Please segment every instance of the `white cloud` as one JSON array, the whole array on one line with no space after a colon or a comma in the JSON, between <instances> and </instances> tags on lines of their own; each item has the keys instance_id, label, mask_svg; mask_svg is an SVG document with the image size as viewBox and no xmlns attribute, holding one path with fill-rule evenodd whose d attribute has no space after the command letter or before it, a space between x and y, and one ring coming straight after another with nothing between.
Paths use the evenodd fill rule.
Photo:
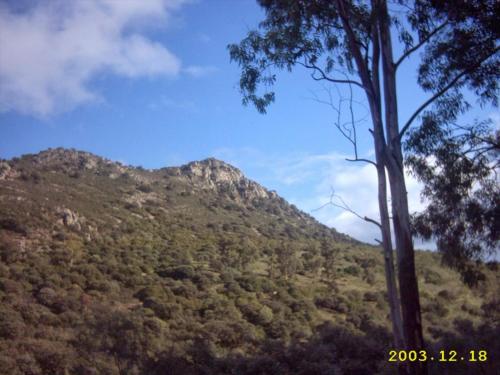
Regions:
<instances>
[{"instance_id":1,"label":"white cloud","mask_svg":"<svg viewBox=\"0 0 500 375\"><path fill-rule=\"evenodd\" d=\"M334 153L300 155L296 154L280 155L267 155L254 149L244 149L236 150L224 149L216 151L215 155L240 167L243 171L254 170L252 174L258 180L270 183L288 200L299 208L309 213L321 222L364 242L375 243L374 239L380 239L380 231L376 226L361 219L352 213L329 204L332 192L344 201L335 198L333 202L346 205L361 216L366 216L379 221L379 216L377 194L377 178L375 169L371 164L349 162L344 159L351 156ZM410 212L421 211L425 206L420 200L421 184L408 174L406 180ZM425 247L432 247L432 244L425 244Z\"/></svg>"},{"instance_id":2,"label":"white cloud","mask_svg":"<svg viewBox=\"0 0 500 375\"><path fill-rule=\"evenodd\" d=\"M162 95L159 99L149 104L149 108L152 110L159 110L163 109L174 110L178 110L190 112L195 112L198 110L195 102L188 100L173 99Z\"/></svg>"},{"instance_id":3,"label":"white cloud","mask_svg":"<svg viewBox=\"0 0 500 375\"><path fill-rule=\"evenodd\" d=\"M377 185L377 177L375 168L371 165L354 165L345 163L336 165L331 171L329 178L325 179L319 188L324 196L327 192L327 187L334 189L336 195L340 197L349 208L363 217L368 217L379 221L379 215ZM380 239L380 233L378 227L361 219L350 212L337 208L331 208L317 212L318 219L342 232L345 232L361 240L373 243L375 238ZM421 210L424 207L420 201L420 184L412 177L407 174L406 179L410 211L412 212ZM334 199L335 203L343 205L339 199ZM390 191L387 192L390 200Z\"/></svg>"},{"instance_id":4,"label":"white cloud","mask_svg":"<svg viewBox=\"0 0 500 375\"><path fill-rule=\"evenodd\" d=\"M218 70L216 67L212 66L201 66L193 65L187 67L183 69L183 72L193 77L197 78L201 77L217 72Z\"/></svg>"},{"instance_id":5,"label":"white cloud","mask_svg":"<svg viewBox=\"0 0 500 375\"><path fill-rule=\"evenodd\" d=\"M5 4L0 4L0 111L16 111L43 117L59 111L70 109L79 104L98 99L99 95L89 88L89 81L98 73L109 72L131 78L147 76L175 77L182 70L180 59L164 46L147 38L143 33L147 24L167 25L173 13L183 4L185 0L55 0L44 2L35 2L33 6L20 12L12 10Z\"/></svg>"},{"instance_id":6,"label":"white cloud","mask_svg":"<svg viewBox=\"0 0 500 375\"><path fill-rule=\"evenodd\" d=\"M212 39L209 34L201 33L197 36L199 37L199 41L204 44L207 44L211 43Z\"/></svg>"}]
</instances>

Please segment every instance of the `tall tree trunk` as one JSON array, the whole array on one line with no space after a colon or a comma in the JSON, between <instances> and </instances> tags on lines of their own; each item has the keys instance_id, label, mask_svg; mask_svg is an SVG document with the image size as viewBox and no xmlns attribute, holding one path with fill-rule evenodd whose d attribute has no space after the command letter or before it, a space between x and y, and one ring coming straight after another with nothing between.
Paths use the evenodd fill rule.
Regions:
<instances>
[{"instance_id":1,"label":"tall tree trunk","mask_svg":"<svg viewBox=\"0 0 500 375\"><path fill-rule=\"evenodd\" d=\"M398 295L394 266L392 243L389 214L387 200L387 196L386 175L383 161L383 157L377 157L378 198L380 217L382 243L384 258L386 283L389 303L395 349L404 349L404 344L401 311L400 301ZM376 151L377 155L383 156L383 150Z\"/></svg>"},{"instance_id":2,"label":"tall tree trunk","mask_svg":"<svg viewBox=\"0 0 500 375\"><path fill-rule=\"evenodd\" d=\"M394 343L396 349L404 349L404 341L402 324L401 309L394 268L393 251L390 222L387 200L387 182L385 169L384 156L385 140L381 112L380 67L380 48L378 26L372 23L371 37L373 46L372 63L372 80L373 93L370 104L371 112L374 128L373 134L374 138L378 187L378 200L381 230L382 244L384 256L385 273ZM372 0L372 8L376 7L376 0ZM402 367L400 364L398 372L402 373ZM370 95L368 99L370 102Z\"/></svg>"},{"instance_id":3,"label":"tall tree trunk","mask_svg":"<svg viewBox=\"0 0 500 375\"><path fill-rule=\"evenodd\" d=\"M388 139L385 158L390 184L393 220L396 244L396 249L398 265L398 273L406 350L420 350L424 348L421 318L419 294L415 268L413 243L411 234L410 219L404 173L403 160L399 131L395 69L393 58L389 16L385 0L380 0L380 9L379 24L384 82L385 125ZM427 374L427 369L424 362L413 362L408 368L408 374Z\"/></svg>"},{"instance_id":4,"label":"tall tree trunk","mask_svg":"<svg viewBox=\"0 0 500 375\"><path fill-rule=\"evenodd\" d=\"M397 294L397 286L395 277L390 225L387 203L387 192L385 168L385 140L381 109L381 97L379 71L380 50L377 24L372 30L373 47L372 74L363 58L356 41L356 37L349 23L349 17L348 4L341 0L337 0L336 2L349 43L349 47L354 57L369 105L374 130L373 132L377 167L378 187L378 196L381 225L382 243L384 251L385 269L390 308L391 319L393 330L394 343L398 349L404 347L400 301ZM398 372L405 373L404 368L400 364ZM373 0L372 6L376 5L377 0Z\"/></svg>"}]
</instances>

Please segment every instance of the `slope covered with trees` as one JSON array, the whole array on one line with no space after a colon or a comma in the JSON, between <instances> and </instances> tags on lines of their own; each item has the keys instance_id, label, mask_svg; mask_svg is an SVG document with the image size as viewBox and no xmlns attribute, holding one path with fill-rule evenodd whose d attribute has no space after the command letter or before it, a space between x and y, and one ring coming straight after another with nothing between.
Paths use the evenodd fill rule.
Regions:
<instances>
[{"instance_id":1,"label":"slope covered with trees","mask_svg":"<svg viewBox=\"0 0 500 375\"><path fill-rule=\"evenodd\" d=\"M0 162L0 373L19 374L391 374L396 366L387 362L391 341L389 310L385 288L382 249L361 243L326 227L270 191L243 176L238 169L213 158L179 167L148 170L124 166L85 152L57 149ZM494 373L498 348L498 300L495 295L499 275L496 264L477 264L474 269L483 276L473 290L462 283L457 272L440 266L438 255L428 252L416 252L417 271L422 287L423 324L430 351L484 349L491 353L488 362L434 364L430 371L437 374L444 368L457 374Z\"/></svg>"},{"instance_id":2,"label":"slope covered with trees","mask_svg":"<svg viewBox=\"0 0 500 375\"><path fill-rule=\"evenodd\" d=\"M420 296L415 265L415 255L412 237L416 229L422 236L434 238L448 263L461 271L468 280L476 277L466 264L498 249L497 219L498 191L497 187L498 145L493 128L477 132L482 125L476 124L467 129L457 124L473 103L482 108L486 105L498 107L499 49L499 1L463 1L309 0L258 0L265 18L239 42L228 46L230 56L241 68L239 84L244 104L252 103L263 114L276 97L273 88L279 71L306 68L313 80L336 86L348 84L350 92L350 120L342 124L341 101L337 107L329 100L338 116L337 129L353 145L354 161L371 163L377 170L379 218L367 220L378 225L381 232L381 243L385 251L387 289L389 297L394 345L398 348L420 351L425 348L422 325ZM371 125L369 138L373 147L374 159L358 158L356 122L352 107L353 89L359 90L369 111ZM415 82L428 96L413 108L413 113L403 120L399 109L403 103L399 90L403 89L409 77L402 78L399 68L411 58L416 63ZM408 201L405 175L408 165L425 186L424 195L432 201L427 212L413 226ZM424 375L428 373L425 362L413 361L402 364L400 374ZM403 143L410 130L421 142L407 142L405 159ZM441 176L442 165L455 165L454 171ZM394 270L392 236L396 250L397 284ZM437 168L432 164L433 156L438 158ZM460 130L450 137L450 129ZM452 157L439 157L452 152ZM433 224L422 226L422 221ZM452 193L447 197L450 184Z\"/></svg>"}]
</instances>

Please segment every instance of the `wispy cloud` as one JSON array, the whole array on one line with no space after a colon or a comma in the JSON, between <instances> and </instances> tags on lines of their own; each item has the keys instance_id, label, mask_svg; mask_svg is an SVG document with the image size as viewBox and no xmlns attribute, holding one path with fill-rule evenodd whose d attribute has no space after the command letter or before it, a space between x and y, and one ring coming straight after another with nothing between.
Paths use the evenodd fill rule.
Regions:
<instances>
[{"instance_id":1,"label":"wispy cloud","mask_svg":"<svg viewBox=\"0 0 500 375\"><path fill-rule=\"evenodd\" d=\"M198 36L199 41L203 43L203 44L207 44L211 43L212 39L209 34L204 33L200 33Z\"/></svg>"},{"instance_id":2,"label":"wispy cloud","mask_svg":"<svg viewBox=\"0 0 500 375\"><path fill-rule=\"evenodd\" d=\"M146 37L143 31L147 23L167 25L175 12L186 0L71 0L55 0L44 2L37 2L22 11L11 9L7 3L0 3L0 111L15 111L42 117L71 108L82 103L98 99L100 95L89 88L89 81L99 73L108 72L131 78L150 76L175 77L182 71L181 61L165 46Z\"/></svg>"},{"instance_id":3,"label":"wispy cloud","mask_svg":"<svg viewBox=\"0 0 500 375\"><path fill-rule=\"evenodd\" d=\"M211 66L203 66L193 65L191 66L187 66L187 67L183 69L183 72L190 76L197 78L206 76L214 73L218 71L217 67Z\"/></svg>"},{"instance_id":4,"label":"wispy cloud","mask_svg":"<svg viewBox=\"0 0 500 375\"><path fill-rule=\"evenodd\" d=\"M333 152L322 154L305 154L269 155L252 148L237 149L221 149L214 152L215 156L234 164L245 172L250 171L253 178L270 185L274 188L288 200L312 215L321 222L353 237L363 241L374 243L375 238L380 239L380 233L377 227L359 218L347 211L329 204L332 192L339 197L354 211L363 216L367 216L378 220L377 181L376 171L372 165L360 163L354 163L344 160L348 156ZM408 174L406 179L410 209L411 212L422 210L425 206L420 199L421 184Z\"/></svg>"},{"instance_id":5,"label":"wispy cloud","mask_svg":"<svg viewBox=\"0 0 500 375\"><path fill-rule=\"evenodd\" d=\"M170 98L165 96L161 96L158 100L153 102L149 104L149 108L153 110L159 110L163 109L174 110L178 110L192 112L197 112L197 107L194 101L188 100L183 100Z\"/></svg>"}]
</instances>

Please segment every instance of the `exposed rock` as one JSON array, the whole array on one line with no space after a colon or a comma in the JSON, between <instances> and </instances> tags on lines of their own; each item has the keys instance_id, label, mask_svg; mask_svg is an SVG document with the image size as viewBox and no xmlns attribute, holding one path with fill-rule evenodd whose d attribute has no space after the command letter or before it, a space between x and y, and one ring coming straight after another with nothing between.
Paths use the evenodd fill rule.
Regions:
<instances>
[{"instance_id":1,"label":"exposed rock","mask_svg":"<svg viewBox=\"0 0 500 375\"><path fill-rule=\"evenodd\" d=\"M127 172L127 168L119 164L115 164L113 165L114 169L114 172L110 172L109 177L112 179L116 179L123 175L123 174ZM108 165L109 167L109 164Z\"/></svg>"},{"instance_id":2,"label":"exposed rock","mask_svg":"<svg viewBox=\"0 0 500 375\"><path fill-rule=\"evenodd\" d=\"M65 165L66 166L75 168L79 170L92 170L97 169L100 161L104 161L104 159L90 153L82 151L78 151L73 149L56 148L41 152L33 157L35 163L48 167Z\"/></svg>"},{"instance_id":3,"label":"exposed rock","mask_svg":"<svg viewBox=\"0 0 500 375\"><path fill-rule=\"evenodd\" d=\"M20 174L14 169L6 162L2 161L0 161L0 180L9 180L17 178Z\"/></svg>"},{"instance_id":4,"label":"exposed rock","mask_svg":"<svg viewBox=\"0 0 500 375\"><path fill-rule=\"evenodd\" d=\"M58 208L57 213L60 217L59 223L71 228L75 229L79 231L82 229L82 223L86 220L82 217L81 217L75 212L67 208Z\"/></svg>"},{"instance_id":5,"label":"exposed rock","mask_svg":"<svg viewBox=\"0 0 500 375\"><path fill-rule=\"evenodd\" d=\"M82 169L91 170L96 169L98 164L97 165L97 161L94 159L89 159L82 157L81 157L79 161L80 164L79 164Z\"/></svg>"},{"instance_id":6,"label":"exposed rock","mask_svg":"<svg viewBox=\"0 0 500 375\"><path fill-rule=\"evenodd\" d=\"M233 195L235 199L236 197L248 201L259 198L271 198L274 194L268 191L257 183L246 178L240 170L222 161L213 158L192 162L179 168L169 168L168 175L183 176L189 178L194 185L203 189L210 189Z\"/></svg>"},{"instance_id":7,"label":"exposed rock","mask_svg":"<svg viewBox=\"0 0 500 375\"><path fill-rule=\"evenodd\" d=\"M58 148L47 150L34 155L24 155L23 159L31 161L35 168L43 172L57 173L62 172L74 178L80 178L83 172L89 172L99 176L106 176L112 179L118 179L123 178L132 180L138 183L139 194L126 199L128 203L137 204L140 208L146 200L150 200L151 196L146 197L143 193L155 194L151 187L154 183L163 182L165 177L170 179L169 184L177 179L188 185L184 193L188 195L195 191L212 190L233 200L238 204L246 204L255 200L279 199L276 192L269 191L257 183L245 177L240 170L222 161L213 158L192 162L180 167L165 168L159 171L153 171L128 166L102 158L87 152L71 149ZM66 209L61 215L61 224L80 230L82 227L77 216ZM0 162L0 179L13 178L15 172L12 164L5 162Z\"/></svg>"}]
</instances>

